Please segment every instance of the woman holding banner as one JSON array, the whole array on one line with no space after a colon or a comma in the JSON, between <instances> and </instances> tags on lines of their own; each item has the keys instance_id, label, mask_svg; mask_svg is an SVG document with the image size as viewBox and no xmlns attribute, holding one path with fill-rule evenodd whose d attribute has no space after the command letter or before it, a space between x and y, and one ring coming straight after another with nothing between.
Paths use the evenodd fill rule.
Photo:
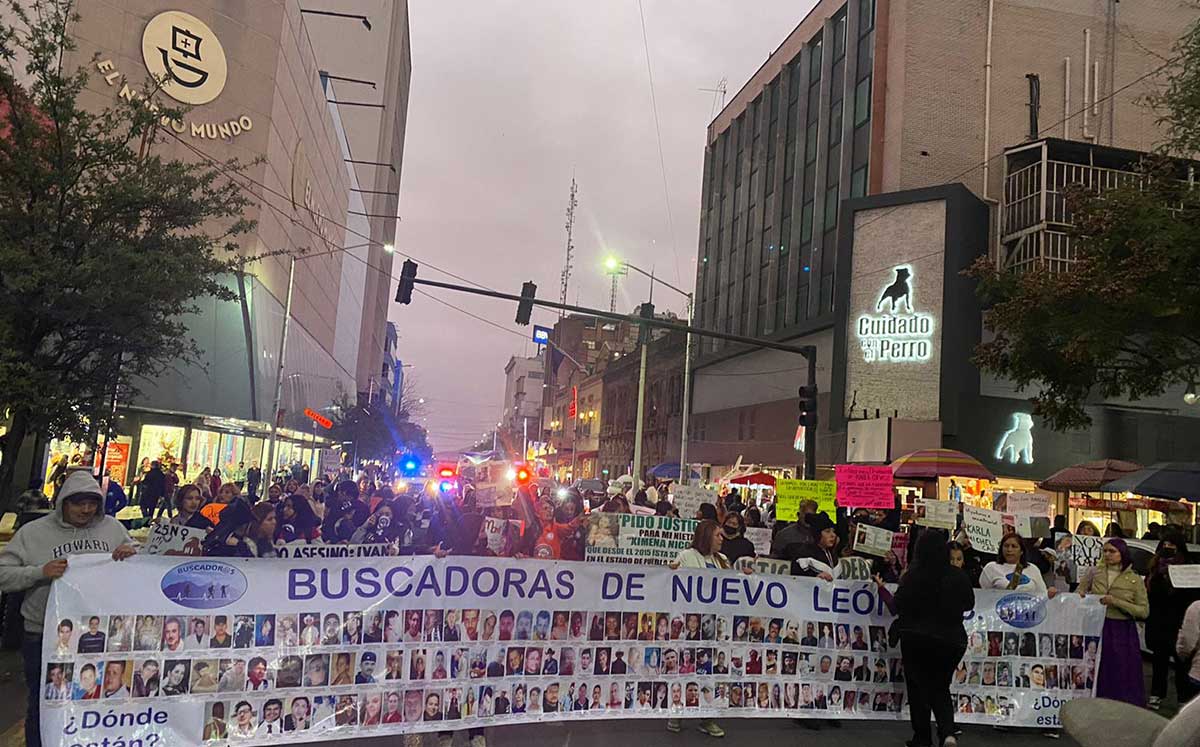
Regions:
<instances>
[{"instance_id":1,"label":"woman holding banner","mask_svg":"<svg viewBox=\"0 0 1200 747\"><path fill-rule=\"evenodd\" d=\"M941 532L925 531L919 538L914 551L912 565L902 578L895 596L902 655L913 733L907 747L933 747L930 720L931 711L938 724L939 746L956 747L954 709L949 689L953 674L966 649L967 640L962 615L974 607L974 594L966 574L949 563L949 548Z\"/></svg>"},{"instance_id":2,"label":"woman holding banner","mask_svg":"<svg viewBox=\"0 0 1200 747\"><path fill-rule=\"evenodd\" d=\"M675 560L669 564L673 569L685 568L690 569L730 569L731 565L728 559L721 552L724 539L724 533L721 524L712 520L704 520L697 525L691 545L680 552ZM725 736L725 732L713 719L702 719L698 726L699 730L710 736L719 738ZM681 729L681 721L677 718L668 719L667 730L677 734ZM745 572L750 572L749 567Z\"/></svg>"},{"instance_id":3,"label":"woman holding banner","mask_svg":"<svg viewBox=\"0 0 1200 747\"><path fill-rule=\"evenodd\" d=\"M1107 608L1101 641L1103 653L1098 674L1096 692L1097 697L1124 701L1145 708L1146 702L1139 636L1136 621L1145 619L1150 611L1146 587L1140 576L1133 570L1131 554L1124 540L1114 537L1106 540L1101 551L1101 564L1082 580L1079 589L1079 595L1100 594L1100 602Z\"/></svg>"},{"instance_id":4,"label":"woman holding banner","mask_svg":"<svg viewBox=\"0 0 1200 747\"><path fill-rule=\"evenodd\" d=\"M1037 595L1044 594L1053 599L1058 590L1052 586L1048 589L1038 568L1026 561L1023 543L1019 535L1009 532L1002 537L997 560L990 562L984 568L980 578L979 588L1023 591Z\"/></svg>"},{"instance_id":5,"label":"woman holding banner","mask_svg":"<svg viewBox=\"0 0 1200 747\"><path fill-rule=\"evenodd\" d=\"M209 531L215 527L214 523L200 513L201 506L203 499L200 489L194 484L186 484L178 489L174 498L174 502L177 512L175 516L170 518L170 524Z\"/></svg>"}]
</instances>

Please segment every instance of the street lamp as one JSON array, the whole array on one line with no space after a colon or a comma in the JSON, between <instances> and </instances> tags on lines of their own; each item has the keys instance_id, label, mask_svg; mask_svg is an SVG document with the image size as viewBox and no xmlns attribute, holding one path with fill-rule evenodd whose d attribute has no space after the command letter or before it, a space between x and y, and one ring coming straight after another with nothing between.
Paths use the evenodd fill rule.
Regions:
<instances>
[{"instance_id":1,"label":"street lamp","mask_svg":"<svg viewBox=\"0 0 1200 747\"><path fill-rule=\"evenodd\" d=\"M395 247L393 243L389 242L383 245L383 250L387 253L392 255L395 251Z\"/></svg>"},{"instance_id":2,"label":"street lamp","mask_svg":"<svg viewBox=\"0 0 1200 747\"><path fill-rule=\"evenodd\" d=\"M692 336L690 332L686 336L682 413L681 424L680 485L686 485L688 480L687 453L690 401L690 385L692 350ZM614 284L617 277L632 270L650 279L649 299L652 303L655 281L685 297L687 301L687 325L692 326L694 311L694 298L692 293L683 290L655 276L653 271L648 272L624 260L609 256L604 263L605 268L614 276ZM643 430L644 407L648 338L642 341L635 439L634 473L640 473ZM641 480L641 474L634 474L636 480Z\"/></svg>"},{"instance_id":3,"label":"street lamp","mask_svg":"<svg viewBox=\"0 0 1200 747\"><path fill-rule=\"evenodd\" d=\"M1190 406L1195 405L1200 399L1200 395L1198 395L1196 383L1194 382L1190 382L1183 396L1183 399L1186 404Z\"/></svg>"}]
</instances>

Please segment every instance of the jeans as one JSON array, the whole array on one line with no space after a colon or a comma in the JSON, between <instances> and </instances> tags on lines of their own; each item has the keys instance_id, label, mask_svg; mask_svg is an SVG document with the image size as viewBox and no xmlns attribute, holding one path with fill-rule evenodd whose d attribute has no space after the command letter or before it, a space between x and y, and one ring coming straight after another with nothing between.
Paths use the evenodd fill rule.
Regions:
<instances>
[{"instance_id":1,"label":"jeans","mask_svg":"<svg viewBox=\"0 0 1200 747\"><path fill-rule=\"evenodd\" d=\"M25 744L30 747L37 747L41 746L40 727L40 703L42 676L42 633L24 633L21 650L24 664L24 671L28 698L25 725Z\"/></svg>"},{"instance_id":2,"label":"jeans","mask_svg":"<svg viewBox=\"0 0 1200 747\"><path fill-rule=\"evenodd\" d=\"M954 671L965 651L965 645L920 635L905 634L900 641L915 745L933 745L930 722L931 711L937 722L939 742L955 733L954 708L949 690Z\"/></svg>"}]
</instances>

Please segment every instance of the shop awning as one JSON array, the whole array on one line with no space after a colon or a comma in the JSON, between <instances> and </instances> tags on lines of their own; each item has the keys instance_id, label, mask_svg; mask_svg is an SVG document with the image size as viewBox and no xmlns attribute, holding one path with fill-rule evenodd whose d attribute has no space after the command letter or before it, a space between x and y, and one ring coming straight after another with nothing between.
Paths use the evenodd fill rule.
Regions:
<instances>
[{"instance_id":1,"label":"shop awning","mask_svg":"<svg viewBox=\"0 0 1200 747\"><path fill-rule=\"evenodd\" d=\"M670 463L661 463L651 468L648 472L654 477L661 480L675 480L680 478L680 464L677 462ZM700 479L699 473L689 469L689 479Z\"/></svg>"},{"instance_id":2,"label":"shop awning","mask_svg":"<svg viewBox=\"0 0 1200 747\"><path fill-rule=\"evenodd\" d=\"M1106 484L1100 488L1103 492L1130 493L1138 495L1172 499L1186 499L1200 502L1200 462L1162 462L1147 467Z\"/></svg>"},{"instance_id":3,"label":"shop awning","mask_svg":"<svg viewBox=\"0 0 1200 747\"><path fill-rule=\"evenodd\" d=\"M973 457L959 451L939 448L919 450L894 460L891 465L894 477L902 479L927 479L939 477L958 477L972 479L996 480L995 476L981 463Z\"/></svg>"},{"instance_id":4,"label":"shop awning","mask_svg":"<svg viewBox=\"0 0 1200 747\"><path fill-rule=\"evenodd\" d=\"M1105 485L1142 469L1141 465L1131 462L1109 459L1078 464L1060 470L1038 484L1041 489L1067 492L1074 491L1098 491Z\"/></svg>"},{"instance_id":5,"label":"shop awning","mask_svg":"<svg viewBox=\"0 0 1200 747\"><path fill-rule=\"evenodd\" d=\"M761 485L773 487L776 485L776 478L769 474L761 472L755 472L730 479L728 483L736 485Z\"/></svg>"}]
</instances>

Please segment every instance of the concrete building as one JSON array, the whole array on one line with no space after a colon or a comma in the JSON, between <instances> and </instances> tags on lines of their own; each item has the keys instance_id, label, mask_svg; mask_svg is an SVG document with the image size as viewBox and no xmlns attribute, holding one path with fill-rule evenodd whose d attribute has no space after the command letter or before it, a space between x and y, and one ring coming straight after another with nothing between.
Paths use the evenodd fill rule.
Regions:
<instances>
[{"instance_id":1,"label":"concrete building","mask_svg":"<svg viewBox=\"0 0 1200 747\"><path fill-rule=\"evenodd\" d=\"M540 441L543 392L544 361L541 353L532 357L511 357L505 368L504 410L501 417L500 440L516 458L525 458L521 454L526 440Z\"/></svg>"},{"instance_id":2,"label":"concrete building","mask_svg":"<svg viewBox=\"0 0 1200 747\"><path fill-rule=\"evenodd\" d=\"M78 48L66 65L86 68L91 76L82 100L86 106L110 107L120 98L133 99L150 75L168 79L159 96L174 106L190 106L182 121L170 122L155 150L164 157L223 162L237 157L246 166L242 179L253 200L244 217L257 221L255 230L241 238L239 252L249 259L246 276L228 279L237 302L206 301L188 328L203 352L202 365L171 371L145 385L143 396L124 405L116 444L126 460L113 477L128 483L137 463L148 458L180 463L189 477L204 467L229 469L266 460L265 446L273 419L282 427L276 463L307 462L316 467L323 429L303 414L306 408L329 414L336 399L384 389L387 307L411 70L407 0L340 0L332 5L342 18L306 9L296 0L260 0L238 3L209 0L79 0L75 5L82 18L71 30ZM279 413L272 412L291 261L295 257L292 302ZM55 443L51 456L71 450L72 444Z\"/></svg>"},{"instance_id":3,"label":"concrete building","mask_svg":"<svg viewBox=\"0 0 1200 747\"><path fill-rule=\"evenodd\" d=\"M568 483L580 478L600 477L597 466L603 398L604 374L608 364L602 359L597 362L595 372L586 375L573 369L560 379L553 405L548 430L546 461L560 481Z\"/></svg>"},{"instance_id":4,"label":"concrete building","mask_svg":"<svg viewBox=\"0 0 1200 747\"><path fill-rule=\"evenodd\" d=\"M1041 263L1056 258L1049 242L1002 255L994 228L1005 177L1004 149L1047 135L1145 151L1157 140L1154 114L1139 103L1182 30L1196 19L1195 9L1174 0L1151 0L1134 6L1101 0L821 0L710 124L705 152L697 282L697 325L712 329L817 346L821 423L816 457L824 466L846 458L846 409L828 393L846 388L847 362L838 352L848 311L837 299L851 290L860 261L849 256L854 244L844 224L849 200L962 182L987 213L969 237L972 247L1008 262ZM738 459L793 470L804 458L796 448L797 387L803 383L805 361L791 354L737 349L709 339L702 344L696 368L689 459L718 472ZM898 239L891 250L874 257L876 273L891 273L904 260L922 256L918 246L905 253ZM844 407L914 416L887 396L868 403L849 390ZM980 221L975 211L961 206L960 221ZM905 233L908 226L887 221L894 231ZM925 284L921 293L945 291Z\"/></svg>"},{"instance_id":5,"label":"concrete building","mask_svg":"<svg viewBox=\"0 0 1200 747\"><path fill-rule=\"evenodd\" d=\"M647 355L647 370L642 449L642 467L647 469L664 462L678 462L681 448L683 391L683 367L686 338L682 334L671 332L654 337L649 344ZM602 414L600 425L598 464L600 469L599 477L613 478L632 473L637 417L637 400L641 355L626 355L610 363L603 373Z\"/></svg>"},{"instance_id":6,"label":"concrete building","mask_svg":"<svg viewBox=\"0 0 1200 747\"><path fill-rule=\"evenodd\" d=\"M399 414L402 398L404 380L403 363L397 356L398 334L395 324L389 321L386 324L385 340L379 385L379 400L395 414Z\"/></svg>"}]
</instances>

